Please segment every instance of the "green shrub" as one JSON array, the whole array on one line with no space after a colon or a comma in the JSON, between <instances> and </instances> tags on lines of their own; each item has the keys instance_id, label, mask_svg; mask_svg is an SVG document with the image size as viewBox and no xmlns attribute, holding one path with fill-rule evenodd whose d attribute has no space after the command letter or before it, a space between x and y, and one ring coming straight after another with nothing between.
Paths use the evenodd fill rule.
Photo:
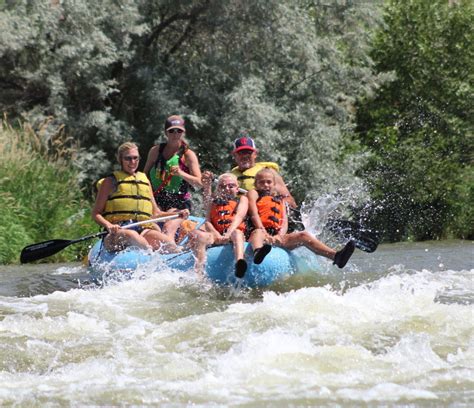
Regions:
<instances>
[{"instance_id":1,"label":"green shrub","mask_svg":"<svg viewBox=\"0 0 474 408\"><path fill-rule=\"evenodd\" d=\"M31 237L24 226L25 219L20 209L13 196L6 192L2 191L0 194L0 207L7 210L2 212L2 221L0 224L0 264L6 264L14 262L18 257L18 255L25 244L32 241Z\"/></svg>"},{"instance_id":2,"label":"green shrub","mask_svg":"<svg viewBox=\"0 0 474 408\"><path fill-rule=\"evenodd\" d=\"M56 238L76 238L97 230L97 225L91 220L90 213L91 203L84 199L77 180L77 172L67 159L72 159L74 147L66 148L68 139L59 134L55 139L54 147L45 145L41 138L28 127L13 128L4 121L0 134L0 154L2 158L0 165L0 206L6 208L0 229L0 264L18 262L20 252L23 247L30 244ZM44 261L72 261L83 255L85 246L73 246Z\"/></svg>"}]
</instances>

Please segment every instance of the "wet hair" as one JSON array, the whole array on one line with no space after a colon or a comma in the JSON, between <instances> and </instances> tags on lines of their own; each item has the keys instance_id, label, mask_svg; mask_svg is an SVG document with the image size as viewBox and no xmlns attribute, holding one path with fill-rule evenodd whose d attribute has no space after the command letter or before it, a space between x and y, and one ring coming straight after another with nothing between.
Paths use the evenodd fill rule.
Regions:
<instances>
[{"instance_id":1,"label":"wet hair","mask_svg":"<svg viewBox=\"0 0 474 408\"><path fill-rule=\"evenodd\" d=\"M219 186L222 180L230 178L231 179L238 185L238 180L236 176L234 174L230 173L222 173L218 178L218 184Z\"/></svg>"},{"instance_id":2,"label":"wet hair","mask_svg":"<svg viewBox=\"0 0 474 408\"><path fill-rule=\"evenodd\" d=\"M121 164L121 160L124 152L125 152L132 149L137 149L138 151L138 147L135 143L131 142L125 142L118 147L116 157L119 164Z\"/></svg>"}]
</instances>

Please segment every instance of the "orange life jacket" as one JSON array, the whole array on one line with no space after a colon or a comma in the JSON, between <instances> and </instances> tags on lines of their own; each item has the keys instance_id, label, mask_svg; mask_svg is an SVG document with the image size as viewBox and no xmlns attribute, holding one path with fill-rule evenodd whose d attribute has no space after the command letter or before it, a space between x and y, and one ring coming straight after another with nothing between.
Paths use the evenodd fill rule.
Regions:
<instances>
[{"instance_id":1,"label":"orange life jacket","mask_svg":"<svg viewBox=\"0 0 474 408\"><path fill-rule=\"evenodd\" d=\"M228 200L218 198L213 200L211 207L210 214L210 221L214 227L219 233L224 234L233 221L234 219L239 201L237 198ZM236 228L245 233L246 225L244 221Z\"/></svg>"},{"instance_id":2,"label":"orange life jacket","mask_svg":"<svg viewBox=\"0 0 474 408\"><path fill-rule=\"evenodd\" d=\"M263 195L259 193L259 197L256 203L259 215L263 225L269 234L273 235L277 234L280 230L282 228L284 216L286 210L283 198L281 196Z\"/></svg>"}]
</instances>

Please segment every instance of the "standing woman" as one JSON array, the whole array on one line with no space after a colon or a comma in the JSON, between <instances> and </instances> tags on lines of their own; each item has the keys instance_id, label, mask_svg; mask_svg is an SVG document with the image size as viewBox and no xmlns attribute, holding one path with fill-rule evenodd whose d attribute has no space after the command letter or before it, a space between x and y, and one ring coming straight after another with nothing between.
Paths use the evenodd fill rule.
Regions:
<instances>
[{"instance_id":1,"label":"standing woman","mask_svg":"<svg viewBox=\"0 0 474 408\"><path fill-rule=\"evenodd\" d=\"M109 233L104 240L104 244L107 250L121 250L128 246L133 245L146 249L160 249L164 244L164 249L172 251L176 250L176 245L173 240L163 233L155 223L145 224L129 229L124 229L120 226L135 222L173 214L162 212L158 207L153 197L151 186L145 174L137 171L140 158L138 148L134 143L127 142L118 147L117 159L122 169L115 172L111 175L101 180L92 214L94 221L105 228ZM188 210L179 212L186 218Z\"/></svg>"},{"instance_id":2,"label":"standing woman","mask_svg":"<svg viewBox=\"0 0 474 408\"><path fill-rule=\"evenodd\" d=\"M155 199L159 207L163 210L177 209L182 210L186 209L191 210L191 195L189 191L189 186L202 186L201 176L201 172L197 155L192 151L184 140L185 132L185 123L183 118L177 115L169 116L165 123L165 133L167 141L154 146L150 149L144 169L144 172L149 175ZM180 224L181 220L174 220L167 223L162 231L170 237L174 237L176 231Z\"/></svg>"}]
</instances>

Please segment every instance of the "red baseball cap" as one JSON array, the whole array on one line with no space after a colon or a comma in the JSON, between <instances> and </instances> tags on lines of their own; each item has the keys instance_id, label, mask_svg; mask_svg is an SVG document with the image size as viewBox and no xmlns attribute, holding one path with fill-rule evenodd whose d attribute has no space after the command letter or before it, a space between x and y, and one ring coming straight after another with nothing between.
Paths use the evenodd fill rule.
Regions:
<instances>
[{"instance_id":1,"label":"red baseball cap","mask_svg":"<svg viewBox=\"0 0 474 408\"><path fill-rule=\"evenodd\" d=\"M246 150L257 151L254 140L252 138L248 137L243 137L236 139L234 142L234 146L233 153L235 153L239 151Z\"/></svg>"}]
</instances>

